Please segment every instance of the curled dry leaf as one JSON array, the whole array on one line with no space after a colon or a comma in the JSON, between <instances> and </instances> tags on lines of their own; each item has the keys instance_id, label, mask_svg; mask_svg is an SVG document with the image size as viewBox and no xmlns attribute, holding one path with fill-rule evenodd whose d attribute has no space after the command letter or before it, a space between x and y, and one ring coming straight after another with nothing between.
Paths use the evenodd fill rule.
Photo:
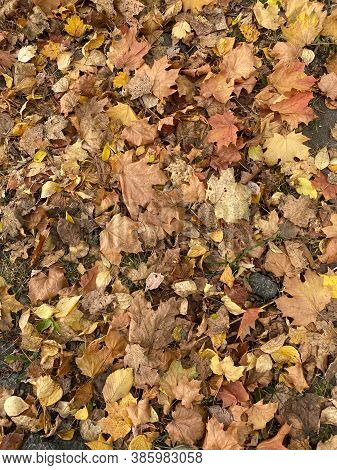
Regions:
<instances>
[{"instance_id":1,"label":"curled dry leaf","mask_svg":"<svg viewBox=\"0 0 337 470\"><path fill-rule=\"evenodd\" d=\"M66 281L63 268L54 264L49 270L47 275L41 272L31 278L28 284L29 288L29 297L33 305L36 305L40 300L44 301L56 296L62 288L66 286Z\"/></svg>"}]
</instances>

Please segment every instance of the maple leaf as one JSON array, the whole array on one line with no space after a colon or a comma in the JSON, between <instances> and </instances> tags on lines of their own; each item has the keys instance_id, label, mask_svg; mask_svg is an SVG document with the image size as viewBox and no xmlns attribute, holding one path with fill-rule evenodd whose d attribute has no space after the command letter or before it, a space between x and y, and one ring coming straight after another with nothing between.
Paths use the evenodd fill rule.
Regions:
<instances>
[{"instance_id":1,"label":"maple leaf","mask_svg":"<svg viewBox=\"0 0 337 470\"><path fill-rule=\"evenodd\" d=\"M234 90L234 79L229 77L226 71L222 71L215 75L211 73L207 75L200 88L200 93L202 97L208 98L212 96L221 103L226 104L230 98Z\"/></svg>"},{"instance_id":2,"label":"maple leaf","mask_svg":"<svg viewBox=\"0 0 337 470\"><path fill-rule=\"evenodd\" d=\"M273 71L268 77L268 83L272 85L280 94L284 94L293 90L304 91L308 91L315 84L316 80L313 76L309 76L305 74L304 70L306 65L298 60L294 61L288 62L281 62L275 67Z\"/></svg>"},{"instance_id":3,"label":"maple leaf","mask_svg":"<svg viewBox=\"0 0 337 470\"><path fill-rule=\"evenodd\" d=\"M176 90L171 89L175 84L179 74L179 69L175 69L167 70L170 65L168 58L165 56L158 60L155 60L151 68L146 69L146 72L153 84L152 87L152 92L157 98L161 100L167 97L176 92Z\"/></svg>"},{"instance_id":4,"label":"maple leaf","mask_svg":"<svg viewBox=\"0 0 337 470\"><path fill-rule=\"evenodd\" d=\"M332 225L325 227L322 230L325 234L327 238L332 238L337 237L337 214L332 214L330 218Z\"/></svg>"},{"instance_id":5,"label":"maple leaf","mask_svg":"<svg viewBox=\"0 0 337 470\"><path fill-rule=\"evenodd\" d=\"M133 221L127 217L123 216L120 214L116 214L107 224L105 228L100 235L100 250L109 261L115 265L119 265L121 260L121 252L132 253L138 253L142 251L141 245L137 235L138 223Z\"/></svg>"},{"instance_id":6,"label":"maple leaf","mask_svg":"<svg viewBox=\"0 0 337 470\"><path fill-rule=\"evenodd\" d=\"M259 60L255 57L254 52L253 45L246 43L242 43L235 48L224 56L222 63L220 65L220 69L226 72L229 79L238 80L247 79L255 73L256 68L259 64Z\"/></svg>"},{"instance_id":7,"label":"maple leaf","mask_svg":"<svg viewBox=\"0 0 337 470\"><path fill-rule=\"evenodd\" d=\"M287 448L283 445L283 441L286 436L289 432L291 428L287 423L285 423L273 438L260 442L257 447L257 450L287 450Z\"/></svg>"},{"instance_id":8,"label":"maple leaf","mask_svg":"<svg viewBox=\"0 0 337 470\"><path fill-rule=\"evenodd\" d=\"M237 120L233 113L225 111L222 115L218 114L214 115L209 119L209 123L213 129L208 133L206 141L216 143L219 150L223 147L228 147L231 143L236 145L237 139L237 133L239 129L235 124Z\"/></svg>"},{"instance_id":9,"label":"maple leaf","mask_svg":"<svg viewBox=\"0 0 337 470\"><path fill-rule=\"evenodd\" d=\"M157 127L148 123L148 119L143 119L139 120L135 120L131 122L129 126L124 129L121 135L122 138L126 140L131 144L135 146L147 145L153 143L157 135Z\"/></svg>"},{"instance_id":10,"label":"maple leaf","mask_svg":"<svg viewBox=\"0 0 337 470\"><path fill-rule=\"evenodd\" d=\"M113 361L116 356L112 352L110 348L104 346L102 347L100 340L95 340L88 345L85 349L82 356L76 358L76 363L79 368L83 374L89 377L94 377L108 368Z\"/></svg>"},{"instance_id":11,"label":"maple leaf","mask_svg":"<svg viewBox=\"0 0 337 470\"><path fill-rule=\"evenodd\" d=\"M157 310L153 311L150 303L146 301L143 293L139 293L134 299L128 311L129 315L131 319L129 333L129 339L130 343L136 343L145 348L159 349L164 347L173 340L171 334L175 325L175 317L178 315L177 302L173 297L165 302L161 302Z\"/></svg>"},{"instance_id":12,"label":"maple leaf","mask_svg":"<svg viewBox=\"0 0 337 470\"><path fill-rule=\"evenodd\" d=\"M224 431L224 425L218 422L216 418L212 417L208 422L206 428L206 436L203 445L203 450L239 450L243 447L239 444L238 431L238 423L233 423Z\"/></svg>"},{"instance_id":13,"label":"maple leaf","mask_svg":"<svg viewBox=\"0 0 337 470\"><path fill-rule=\"evenodd\" d=\"M164 174L159 168L159 164L148 165L145 157L136 162L132 162L132 152L127 152L118 160L116 170L120 177L120 182L124 200L124 202L128 209L132 218L136 217L139 211L139 206L145 207L155 196L153 185L165 184L166 178Z\"/></svg>"},{"instance_id":14,"label":"maple leaf","mask_svg":"<svg viewBox=\"0 0 337 470\"><path fill-rule=\"evenodd\" d=\"M99 420L98 423L103 433L111 435L111 440L114 441L118 439L123 438L130 432L132 425L132 421L129 416L128 411L128 407L132 404L137 403L137 400L129 393L117 403L118 402L112 402L107 406L108 416Z\"/></svg>"},{"instance_id":15,"label":"maple leaf","mask_svg":"<svg viewBox=\"0 0 337 470\"><path fill-rule=\"evenodd\" d=\"M249 215L249 203L251 199L251 193L244 185L235 182L234 173L233 169L231 168L220 173L219 179L212 175L208 181L208 187L206 193L207 199L214 204L215 215L217 219L223 219L225 222L232 223L236 222L241 219L248 219Z\"/></svg>"},{"instance_id":16,"label":"maple leaf","mask_svg":"<svg viewBox=\"0 0 337 470\"><path fill-rule=\"evenodd\" d=\"M150 48L150 44L145 40L141 41L137 41L136 36L137 32L135 26L126 31L121 40L112 40L108 54L108 59L110 63L118 69L123 68L127 70L137 70L144 62L143 57L146 55Z\"/></svg>"},{"instance_id":17,"label":"maple leaf","mask_svg":"<svg viewBox=\"0 0 337 470\"><path fill-rule=\"evenodd\" d=\"M323 279L313 271L307 271L305 274L305 280L303 283L298 276L298 278L286 278L284 282L284 289L286 293L292 296L291 298L284 295L276 300L276 305L282 311L283 316L293 318L293 325L301 325L305 326L312 322L316 321L317 316L331 300L331 294L329 288L323 286Z\"/></svg>"},{"instance_id":18,"label":"maple leaf","mask_svg":"<svg viewBox=\"0 0 337 470\"><path fill-rule=\"evenodd\" d=\"M285 95L284 98L270 105L271 110L279 113L282 120L288 123L291 129L296 129L301 122L307 124L316 118L316 114L314 113L313 109L308 106L310 101L313 99L313 94L310 92L293 92Z\"/></svg>"},{"instance_id":19,"label":"maple leaf","mask_svg":"<svg viewBox=\"0 0 337 470\"><path fill-rule=\"evenodd\" d=\"M239 328L237 336L238 336L242 341L249 332L251 327L254 327L255 323L255 322L258 318L260 313L264 310L260 308L249 308L244 312Z\"/></svg>"},{"instance_id":20,"label":"maple leaf","mask_svg":"<svg viewBox=\"0 0 337 470\"><path fill-rule=\"evenodd\" d=\"M274 3L270 3L264 4L259 1L253 7L254 14L259 25L263 26L265 28L270 30L275 31L283 24L284 20L280 17L279 13L279 9L278 5Z\"/></svg>"},{"instance_id":21,"label":"maple leaf","mask_svg":"<svg viewBox=\"0 0 337 470\"><path fill-rule=\"evenodd\" d=\"M183 7L183 11L185 12L190 10L192 13L196 13L200 12L203 8L205 6L210 4L215 0L182 0Z\"/></svg>"},{"instance_id":22,"label":"maple leaf","mask_svg":"<svg viewBox=\"0 0 337 470\"><path fill-rule=\"evenodd\" d=\"M332 73L326 74L322 76L318 84L318 86L323 93L329 98L333 100L337 100L337 74L333 72Z\"/></svg>"},{"instance_id":23,"label":"maple leaf","mask_svg":"<svg viewBox=\"0 0 337 470\"><path fill-rule=\"evenodd\" d=\"M323 196L324 196L325 200L330 200L336 198L337 194L337 185L333 184L332 184L328 181L328 177L324 173L320 172L313 180L312 182L315 188L322 192Z\"/></svg>"},{"instance_id":24,"label":"maple leaf","mask_svg":"<svg viewBox=\"0 0 337 470\"><path fill-rule=\"evenodd\" d=\"M289 161L294 161L295 157L301 160L306 160L309 156L309 147L303 144L309 140L307 137L300 133L296 133L294 131L286 135L283 135L276 133L270 138L266 139L264 146L266 150L263 156L266 163L270 166L277 164L280 159L282 164Z\"/></svg>"},{"instance_id":25,"label":"maple leaf","mask_svg":"<svg viewBox=\"0 0 337 470\"><path fill-rule=\"evenodd\" d=\"M76 115L79 121L79 132L86 144L82 146L87 150L94 153L100 149L106 141L106 134L108 130L109 120L108 115L103 111L108 102L107 98L98 101L97 97L92 97L76 111Z\"/></svg>"},{"instance_id":26,"label":"maple leaf","mask_svg":"<svg viewBox=\"0 0 337 470\"><path fill-rule=\"evenodd\" d=\"M64 28L67 33L71 36L78 38L82 36L85 32L87 28L87 27L78 15L74 15L69 18L68 17L67 23Z\"/></svg>"},{"instance_id":27,"label":"maple leaf","mask_svg":"<svg viewBox=\"0 0 337 470\"><path fill-rule=\"evenodd\" d=\"M285 39L291 43L301 46L312 43L322 30L324 21L327 14L323 9L324 5L318 2L302 2L296 10L296 8L292 11L288 8L286 15L288 19L286 26L282 28L282 31Z\"/></svg>"},{"instance_id":28,"label":"maple leaf","mask_svg":"<svg viewBox=\"0 0 337 470\"><path fill-rule=\"evenodd\" d=\"M276 412L278 407L278 403L271 403L263 404L263 399L252 406L246 413L248 417L247 423L253 427L253 430L259 430L264 429L266 425L274 416Z\"/></svg>"},{"instance_id":29,"label":"maple leaf","mask_svg":"<svg viewBox=\"0 0 337 470\"><path fill-rule=\"evenodd\" d=\"M197 441L203 437L205 426L199 412L195 408L185 409L182 405L178 404L175 410L172 414L173 419L166 427L173 444L179 443L181 444L194 445Z\"/></svg>"}]
</instances>

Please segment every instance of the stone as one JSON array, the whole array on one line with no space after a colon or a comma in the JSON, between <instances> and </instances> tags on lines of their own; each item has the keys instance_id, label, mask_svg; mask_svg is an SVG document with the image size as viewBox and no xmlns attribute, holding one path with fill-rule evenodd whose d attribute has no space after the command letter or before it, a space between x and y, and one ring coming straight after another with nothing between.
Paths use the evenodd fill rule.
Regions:
<instances>
[{"instance_id":1,"label":"stone","mask_svg":"<svg viewBox=\"0 0 337 470\"><path fill-rule=\"evenodd\" d=\"M267 301L272 299L278 295L279 291L278 285L267 276L256 272L251 275L248 281L251 287L254 294L258 296Z\"/></svg>"}]
</instances>

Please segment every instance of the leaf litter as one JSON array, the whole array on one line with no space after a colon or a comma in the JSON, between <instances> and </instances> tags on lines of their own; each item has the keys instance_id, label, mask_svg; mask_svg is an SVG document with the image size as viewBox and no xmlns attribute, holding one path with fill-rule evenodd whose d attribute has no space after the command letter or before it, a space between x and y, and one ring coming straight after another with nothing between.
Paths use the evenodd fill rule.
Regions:
<instances>
[{"instance_id":1,"label":"leaf litter","mask_svg":"<svg viewBox=\"0 0 337 470\"><path fill-rule=\"evenodd\" d=\"M0 79L1 93L0 126L1 201L0 208L0 343L12 352L0 356L5 376L0 382L1 449L19 449L31 433L76 443L76 435L91 449L165 449L183 445L196 449L242 450L337 449L333 426L337 426L336 387L337 212L337 168L336 129L331 129L331 140L316 152L304 132L307 124L316 122L315 99L323 100L328 111L337 110L337 2L277 0L242 2L235 0L168 0L164 2L85 0L31 0L27 9L22 1L0 2ZM15 383L7 377L18 376Z\"/></svg>"}]
</instances>

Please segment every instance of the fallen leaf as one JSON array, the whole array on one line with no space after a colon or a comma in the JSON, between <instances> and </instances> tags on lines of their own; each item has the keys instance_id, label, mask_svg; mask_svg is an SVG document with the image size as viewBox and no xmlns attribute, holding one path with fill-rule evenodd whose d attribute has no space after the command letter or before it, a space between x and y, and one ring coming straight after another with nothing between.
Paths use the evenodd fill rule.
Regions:
<instances>
[{"instance_id":1,"label":"fallen leaf","mask_svg":"<svg viewBox=\"0 0 337 470\"><path fill-rule=\"evenodd\" d=\"M194 445L199 440L203 437L205 428L201 415L198 413L197 409L192 408L188 409L184 408L182 405L178 404L175 410L172 414L173 419L166 427L173 445L177 443L190 445Z\"/></svg>"},{"instance_id":2,"label":"fallen leaf","mask_svg":"<svg viewBox=\"0 0 337 470\"><path fill-rule=\"evenodd\" d=\"M117 401L126 396L129 392L133 384L133 371L130 367L125 369L120 369L112 373L108 376L103 389L103 394L106 405Z\"/></svg>"}]
</instances>

